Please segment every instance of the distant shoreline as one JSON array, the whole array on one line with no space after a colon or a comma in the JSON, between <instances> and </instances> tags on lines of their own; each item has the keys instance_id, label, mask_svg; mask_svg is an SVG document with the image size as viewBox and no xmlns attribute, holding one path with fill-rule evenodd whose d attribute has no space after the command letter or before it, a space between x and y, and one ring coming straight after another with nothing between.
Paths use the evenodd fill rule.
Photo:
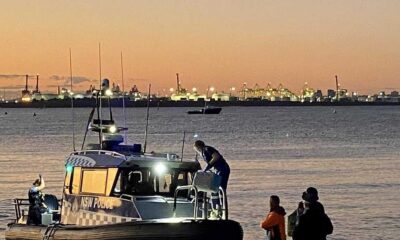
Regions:
<instances>
[{"instance_id":1,"label":"distant shoreline","mask_svg":"<svg viewBox=\"0 0 400 240\"><path fill-rule=\"evenodd\" d=\"M211 101L207 102L207 106L227 107L232 106L239 106L243 107L248 106L264 106L268 107L291 106L295 107L310 106L396 106L400 105L400 102L378 102L380 101L372 102L302 102L280 101L253 100L249 101ZM19 103L11 102L6 103L4 102L0 103L0 108L71 108L71 102L69 98L64 100L33 101L31 102L17 102ZM199 108L204 107L204 101L182 101L160 100L151 100L149 105L153 108L156 107L188 107ZM74 102L74 107L79 108L89 108L94 107L96 103L94 99L76 99ZM145 100L133 101L125 100L125 106L129 108L134 107L140 108L147 107L147 101ZM112 99L110 104L114 107L122 107L122 99ZM103 100L103 106L108 106L108 101Z\"/></svg>"}]
</instances>

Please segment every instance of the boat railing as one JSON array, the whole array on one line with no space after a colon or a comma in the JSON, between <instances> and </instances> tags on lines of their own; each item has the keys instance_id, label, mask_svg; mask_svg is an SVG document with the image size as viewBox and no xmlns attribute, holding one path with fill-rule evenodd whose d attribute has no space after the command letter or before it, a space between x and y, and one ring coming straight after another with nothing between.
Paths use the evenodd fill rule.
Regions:
<instances>
[{"instance_id":1,"label":"boat railing","mask_svg":"<svg viewBox=\"0 0 400 240\"><path fill-rule=\"evenodd\" d=\"M135 200L144 201L148 200L149 201L156 199L157 200L161 200L166 203L169 203L170 201L170 200L163 196L159 195L149 196L139 195L121 194L119 197L119 198L131 201L133 202Z\"/></svg>"},{"instance_id":2,"label":"boat railing","mask_svg":"<svg viewBox=\"0 0 400 240\"><path fill-rule=\"evenodd\" d=\"M174 199L173 212L174 217L176 217L176 213L177 203L178 192L184 190L194 191L194 211L193 216L195 220L197 219L198 207L198 188L192 185L187 185L185 186L178 186L175 191L174 195ZM203 215L204 217L204 212Z\"/></svg>"},{"instance_id":3,"label":"boat railing","mask_svg":"<svg viewBox=\"0 0 400 240\"><path fill-rule=\"evenodd\" d=\"M15 209L16 221L17 223L21 218L22 217L27 216L27 214L25 214L25 210L27 210L27 208L30 205L29 200L30 199L24 199L17 198L13 199L13 204ZM21 209L21 206L26 206L26 207L22 207L25 209Z\"/></svg>"},{"instance_id":4,"label":"boat railing","mask_svg":"<svg viewBox=\"0 0 400 240\"><path fill-rule=\"evenodd\" d=\"M90 154L105 155L109 155L114 157L118 157L122 158L127 159L126 156L117 152L104 150L81 150L83 151L78 151L71 153L71 157L73 155L86 155Z\"/></svg>"},{"instance_id":5,"label":"boat railing","mask_svg":"<svg viewBox=\"0 0 400 240\"><path fill-rule=\"evenodd\" d=\"M197 218L197 214L199 210L202 211L202 218L207 220L208 218L208 204L210 200L211 199L207 197L207 193L218 193L219 204L220 208L216 209L220 214L219 219L223 219L228 220L228 204L226 195L226 191L221 187L220 186L217 192L213 191L206 191L200 190L194 185L187 185L185 186L180 186L176 188L174 196L174 201L173 210L174 218L176 215L177 202L178 192L184 190L194 191L194 214L193 214L195 221ZM202 208L200 208L198 194L200 192L202 192L203 200L203 204Z\"/></svg>"},{"instance_id":6,"label":"boat railing","mask_svg":"<svg viewBox=\"0 0 400 240\"><path fill-rule=\"evenodd\" d=\"M13 203L15 210L16 222L23 221L23 222L27 220L30 203L29 204L29 199L23 198L15 198L14 200L13 198ZM58 209L61 209L61 199L58 199ZM52 210L52 212L59 212L59 210Z\"/></svg>"}]
</instances>

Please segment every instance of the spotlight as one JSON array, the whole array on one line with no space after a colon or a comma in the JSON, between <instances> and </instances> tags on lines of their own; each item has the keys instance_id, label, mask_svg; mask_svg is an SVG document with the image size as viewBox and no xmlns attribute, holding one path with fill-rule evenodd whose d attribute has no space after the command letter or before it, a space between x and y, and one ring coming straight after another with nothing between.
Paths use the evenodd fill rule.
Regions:
<instances>
[{"instance_id":1,"label":"spotlight","mask_svg":"<svg viewBox=\"0 0 400 240\"><path fill-rule=\"evenodd\" d=\"M115 125L111 125L109 128L109 132L112 133L116 133L117 131L117 127Z\"/></svg>"},{"instance_id":2,"label":"spotlight","mask_svg":"<svg viewBox=\"0 0 400 240\"><path fill-rule=\"evenodd\" d=\"M159 163L155 165L154 168L155 171L157 175L161 175L167 171L167 167L163 164L161 163Z\"/></svg>"},{"instance_id":3,"label":"spotlight","mask_svg":"<svg viewBox=\"0 0 400 240\"><path fill-rule=\"evenodd\" d=\"M113 95L112 90L108 89L105 91L105 95L108 96L112 96Z\"/></svg>"}]
</instances>

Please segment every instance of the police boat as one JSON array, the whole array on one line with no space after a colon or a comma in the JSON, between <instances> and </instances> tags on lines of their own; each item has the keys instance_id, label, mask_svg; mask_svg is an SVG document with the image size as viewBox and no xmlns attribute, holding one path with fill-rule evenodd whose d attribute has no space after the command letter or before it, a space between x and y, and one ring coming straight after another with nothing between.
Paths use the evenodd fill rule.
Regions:
<instances>
[{"instance_id":1,"label":"police boat","mask_svg":"<svg viewBox=\"0 0 400 240\"><path fill-rule=\"evenodd\" d=\"M45 195L44 202L47 207L47 211L41 214L41 224L35 225L27 224L29 216L27 209L29 205L28 199L14 199L16 218L13 222L8 224L5 233L5 239L133 239L137 240L146 239L224 239L239 240L243 239L243 230L239 223L228 218L228 202L226 193L219 185L219 176L209 173L197 172L202 168L197 160L184 159L176 154L172 153L144 153L140 144L124 145L124 137L118 133L126 129L116 127L110 110L110 120L93 119L95 109L101 111L101 96L97 106L92 110L88 123L88 129L99 133L100 144L88 144L86 149L72 153L65 159L65 177L62 198L58 199L52 195ZM211 193L218 193L220 201L217 209L212 209L211 198ZM213 214L217 210L218 215Z\"/></svg>"}]
</instances>

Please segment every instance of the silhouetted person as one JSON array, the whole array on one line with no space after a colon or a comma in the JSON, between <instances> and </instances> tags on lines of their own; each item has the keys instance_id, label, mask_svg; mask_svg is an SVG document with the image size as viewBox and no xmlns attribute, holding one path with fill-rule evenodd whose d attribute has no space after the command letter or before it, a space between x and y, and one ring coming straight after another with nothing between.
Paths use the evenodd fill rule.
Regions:
<instances>
[{"instance_id":1,"label":"silhouetted person","mask_svg":"<svg viewBox=\"0 0 400 240\"><path fill-rule=\"evenodd\" d=\"M303 193L302 197L305 202L304 207L304 213L299 216L297 225L295 227L293 233L293 240L326 240L326 236L333 233L333 226L329 217L325 213L323 205L319 202L318 191L314 187L310 187Z\"/></svg>"},{"instance_id":2,"label":"silhouetted person","mask_svg":"<svg viewBox=\"0 0 400 240\"><path fill-rule=\"evenodd\" d=\"M279 205L280 204L280 200L278 196L274 195L273 194L270 198L270 211L265 219L260 223L260 227L266 230L266 232L267 240L286 240L285 229L285 219L284 217L286 213L284 208Z\"/></svg>"}]
</instances>

